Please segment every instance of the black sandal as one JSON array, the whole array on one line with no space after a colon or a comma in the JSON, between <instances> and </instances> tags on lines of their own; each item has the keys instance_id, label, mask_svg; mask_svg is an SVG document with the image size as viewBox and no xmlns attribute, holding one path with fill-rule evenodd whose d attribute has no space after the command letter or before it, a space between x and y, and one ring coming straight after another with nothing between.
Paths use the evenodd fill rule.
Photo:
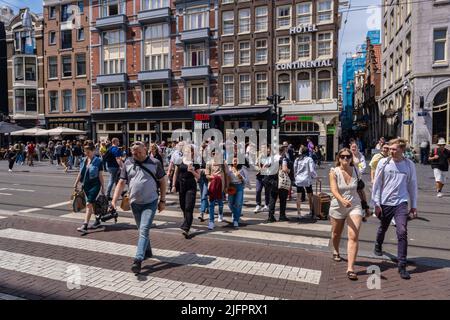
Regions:
<instances>
[{"instance_id":1,"label":"black sandal","mask_svg":"<svg viewBox=\"0 0 450 320\"><path fill-rule=\"evenodd\" d=\"M333 254L333 260L336 262L341 262L342 260L342 259L339 254Z\"/></svg>"},{"instance_id":2,"label":"black sandal","mask_svg":"<svg viewBox=\"0 0 450 320\"><path fill-rule=\"evenodd\" d=\"M348 279L349 279L353 281L359 280L358 279L357 274L353 271L347 271L347 275Z\"/></svg>"}]
</instances>

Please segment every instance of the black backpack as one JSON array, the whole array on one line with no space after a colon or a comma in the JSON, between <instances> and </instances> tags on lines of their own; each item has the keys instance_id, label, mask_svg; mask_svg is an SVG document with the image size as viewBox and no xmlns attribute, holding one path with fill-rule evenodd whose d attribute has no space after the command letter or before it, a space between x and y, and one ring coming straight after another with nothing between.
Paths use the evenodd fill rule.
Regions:
<instances>
[{"instance_id":1,"label":"black backpack","mask_svg":"<svg viewBox=\"0 0 450 320\"><path fill-rule=\"evenodd\" d=\"M111 148L113 147L109 147L107 150L107 151L102 158L105 163L109 165L114 164L112 165L118 166L117 162L115 158L111 152Z\"/></svg>"}]
</instances>

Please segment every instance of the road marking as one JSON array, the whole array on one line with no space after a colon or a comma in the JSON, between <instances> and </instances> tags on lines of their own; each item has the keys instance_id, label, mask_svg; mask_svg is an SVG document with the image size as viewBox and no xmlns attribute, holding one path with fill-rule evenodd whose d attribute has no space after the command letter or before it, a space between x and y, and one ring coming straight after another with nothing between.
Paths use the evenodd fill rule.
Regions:
<instances>
[{"instance_id":1,"label":"road marking","mask_svg":"<svg viewBox=\"0 0 450 320\"><path fill-rule=\"evenodd\" d=\"M256 231L246 230L242 228L237 230L232 229L228 229L225 231L216 228L213 232L208 232L204 234L205 236L212 235L219 235L232 238L247 238L268 241L286 242L295 244L317 246L324 247L328 247L329 243L329 239L309 236L305 236L288 234L274 233L262 231ZM62 215L61 218L67 218L77 220L83 220L84 218L80 214L72 213L70 214ZM127 223L135 225L134 218L119 217L118 222L121 223ZM156 220L152 221L158 226L163 225L176 225L177 223L170 223L166 221L161 221ZM172 230L181 231L178 227L169 227L160 230ZM206 225L194 224L191 227L206 227ZM192 230L193 233L196 230Z\"/></svg>"},{"instance_id":2,"label":"road marking","mask_svg":"<svg viewBox=\"0 0 450 320\"><path fill-rule=\"evenodd\" d=\"M31 209L26 209L18 211L20 213L29 213L39 211L43 209L40 208L29 208Z\"/></svg>"},{"instance_id":3,"label":"road marking","mask_svg":"<svg viewBox=\"0 0 450 320\"><path fill-rule=\"evenodd\" d=\"M132 273L67 262L59 260L31 256L18 253L13 253L0 250L0 268L32 275L54 280L66 282L69 285L74 285L80 280L81 287L86 286L112 292L117 292L138 297L150 299L177 299L201 300L214 298L217 295L226 299L259 299L274 300L279 298L231 290L166 279L147 275L144 280L143 277L137 277ZM80 271L80 276L77 280L75 271Z\"/></svg>"},{"instance_id":4,"label":"road marking","mask_svg":"<svg viewBox=\"0 0 450 320\"><path fill-rule=\"evenodd\" d=\"M0 191L14 191L29 192L35 192L35 190L28 189L24 189L8 188L0 188Z\"/></svg>"},{"instance_id":5,"label":"road marking","mask_svg":"<svg viewBox=\"0 0 450 320\"><path fill-rule=\"evenodd\" d=\"M173 263L183 265L188 265L210 269L227 271L267 277L308 283L313 284L319 284L321 275L321 271L304 268L286 266L278 264L251 261L212 256L172 250L161 250L156 248L152 248L154 256L152 260L156 260L168 263ZM0 231L0 237L13 240L19 240L76 249L80 249L95 252L130 257L135 257L136 246L97 240L49 234L16 229L4 229ZM281 273L274 273L273 268L281 270ZM240 267L245 264L245 268Z\"/></svg>"},{"instance_id":6,"label":"road marking","mask_svg":"<svg viewBox=\"0 0 450 320\"><path fill-rule=\"evenodd\" d=\"M25 299L11 295L2 293L0 293L0 300L27 300Z\"/></svg>"},{"instance_id":7,"label":"road marking","mask_svg":"<svg viewBox=\"0 0 450 320\"><path fill-rule=\"evenodd\" d=\"M0 219L4 219L8 217L3 216L0 216Z\"/></svg>"},{"instance_id":8,"label":"road marking","mask_svg":"<svg viewBox=\"0 0 450 320\"><path fill-rule=\"evenodd\" d=\"M11 196L12 196L12 194L6 193L1 193L0 191L0 195Z\"/></svg>"},{"instance_id":9,"label":"road marking","mask_svg":"<svg viewBox=\"0 0 450 320\"><path fill-rule=\"evenodd\" d=\"M59 203L58 203L45 206L43 208L49 209L63 206L70 204L73 201L67 201Z\"/></svg>"}]
</instances>

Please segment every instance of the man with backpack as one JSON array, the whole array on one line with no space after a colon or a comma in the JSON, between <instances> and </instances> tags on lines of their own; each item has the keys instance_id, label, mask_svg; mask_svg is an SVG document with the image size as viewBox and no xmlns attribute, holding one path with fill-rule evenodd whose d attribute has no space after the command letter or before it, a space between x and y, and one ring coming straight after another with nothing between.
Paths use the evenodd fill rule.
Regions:
<instances>
[{"instance_id":1,"label":"man with backpack","mask_svg":"<svg viewBox=\"0 0 450 320\"><path fill-rule=\"evenodd\" d=\"M127 159L121 168L120 179L116 187L111 205L116 210L116 203L120 196L126 184L128 184L128 196L130 200L131 207L139 233L139 237L136 255L131 270L136 274L140 273L143 259L152 257L149 233L157 208L161 213L165 208L167 184L167 178L162 165L159 161L148 156L147 149L143 142L137 141L131 146L132 158Z\"/></svg>"},{"instance_id":2,"label":"man with backpack","mask_svg":"<svg viewBox=\"0 0 450 320\"><path fill-rule=\"evenodd\" d=\"M433 169L436 183L437 195L439 198L443 197L442 190L445 183L447 179L447 174L449 170L450 150L446 149L446 142L444 138L440 138L437 144L439 146L434 149L428 160L431 161L431 165Z\"/></svg>"},{"instance_id":3,"label":"man with backpack","mask_svg":"<svg viewBox=\"0 0 450 320\"><path fill-rule=\"evenodd\" d=\"M103 157L103 161L104 161L106 165L106 169L110 175L107 190L107 196L109 200L112 200L111 195L114 185L118 183L120 169L123 167L122 153L119 147L119 138L113 138L111 142L111 146L107 150Z\"/></svg>"}]
</instances>

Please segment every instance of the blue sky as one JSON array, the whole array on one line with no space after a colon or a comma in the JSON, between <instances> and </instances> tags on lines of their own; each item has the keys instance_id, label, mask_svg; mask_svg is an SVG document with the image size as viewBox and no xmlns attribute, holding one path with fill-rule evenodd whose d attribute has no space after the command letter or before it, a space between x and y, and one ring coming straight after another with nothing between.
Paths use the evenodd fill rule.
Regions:
<instances>
[{"instance_id":1,"label":"blue sky","mask_svg":"<svg viewBox=\"0 0 450 320\"><path fill-rule=\"evenodd\" d=\"M348 0L352 5L352 10L359 9L362 10L352 11L348 12L348 18L346 10L342 10L343 12L342 22L339 39L339 75L342 75L342 65L346 57L346 53L350 52L354 53L358 45L362 44L365 40L365 36L368 30L377 29L381 29L381 9L377 7L372 10L365 7L378 6L381 4L381 0ZM42 13L42 0L4 0L13 5L12 7L15 12L17 12L19 7L23 7L28 6L33 12ZM347 17L347 23L344 30L344 22ZM0 0L0 5L4 5L7 4ZM339 82L342 80L339 76Z\"/></svg>"}]
</instances>

